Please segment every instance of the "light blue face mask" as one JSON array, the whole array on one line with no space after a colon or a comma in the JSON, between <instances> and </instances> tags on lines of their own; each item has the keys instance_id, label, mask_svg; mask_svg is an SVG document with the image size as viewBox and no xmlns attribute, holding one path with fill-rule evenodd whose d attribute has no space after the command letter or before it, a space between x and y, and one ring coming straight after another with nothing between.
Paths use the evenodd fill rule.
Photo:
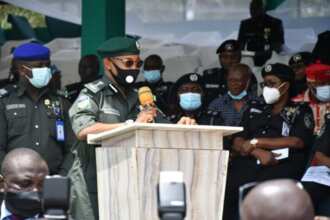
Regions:
<instances>
[{"instance_id":1,"label":"light blue face mask","mask_svg":"<svg viewBox=\"0 0 330 220\"><path fill-rule=\"evenodd\" d=\"M330 85L323 85L325 86L320 86L316 87L316 96L319 101L326 102L330 101Z\"/></svg>"},{"instance_id":2,"label":"light blue face mask","mask_svg":"<svg viewBox=\"0 0 330 220\"><path fill-rule=\"evenodd\" d=\"M52 76L51 69L47 67L43 67L39 68L33 68L31 69L32 73L32 78L27 77L30 82L33 86L37 88L41 88L47 86Z\"/></svg>"},{"instance_id":3,"label":"light blue face mask","mask_svg":"<svg viewBox=\"0 0 330 220\"><path fill-rule=\"evenodd\" d=\"M194 93L188 92L190 93L186 93L180 94L179 99L180 97L180 103L179 101L180 107L184 110L189 111L193 111L197 109L202 106L201 98L201 94L199 93Z\"/></svg>"},{"instance_id":4,"label":"light blue face mask","mask_svg":"<svg viewBox=\"0 0 330 220\"><path fill-rule=\"evenodd\" d=\"M238 95L234 95L229 91L228 90L228 94L232 99L236 100L240 100L244 98L247 94L247 92L248 91L244 90L239 94Z\"/></svg>"},{"instance_id":5,"label":"light blue face mask","mask_svg":"<svg viewBox=\"0 0 330 220\"><path fill-rule=\"evenodd\" d=\"M144 77L145 78L147 82L151 83L155 83L159 81L161 79L161 75L160 70L152 70L146 71L146 69L143 73Z\"/></svg>"}]
</instances>

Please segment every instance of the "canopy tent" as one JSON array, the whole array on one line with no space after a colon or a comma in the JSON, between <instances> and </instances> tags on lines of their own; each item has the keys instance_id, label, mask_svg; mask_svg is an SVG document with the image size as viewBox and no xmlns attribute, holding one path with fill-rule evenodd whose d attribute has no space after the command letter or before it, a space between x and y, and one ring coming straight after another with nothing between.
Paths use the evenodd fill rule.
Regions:
<instances>
[{"instance_id":1,"label":"canopy tent","mask_svg":"<svg viewBox=\"0 0 330 220\"><path fill-rule=\"evenodd\" d=\"M167 66L165 74L165 78L169 80L175 80L182 74L193 71L201 72L203 69L219 65L214 51L222 41L231 38L236 38L240 20L249 16L248 7L249 1L245 0L191 0L196 3L190 5L195 13L195 19L187 21L185 16L177 16L176 11L171 9L176 8L180 9L177 4L172 5L168 3L189 2L185 0L126 0L126 33L142 36L142 57L154 53L158 53L163 57ZM330 28L329 16L324 12L325 17L312 18L304 18L292 16L292 11L296 10L294 2L299 2L300 0L284 1L277 10L271 12L276 16L282 18L285 30L285 38L287 49L287 54L275 55L270 62L280 60L285 63L291 53L303 50L311 51L317 39L317 34ZM28 1L14 0L5 0L6 2L51 16L79 24L81 23L81 11L82 5L80 0L32 0ZM64 73L63 79L64 85L77 79L77 66L80 56L80 39L68 40L70 39L58 39L48 44L52 49L52 60ZM96 2L88 0L82 0L90 3L91 7L85 7L86 11L99 9L97 17L89 15L89 21L94 30L90 30L89 35L98 37L101 35L95 32L95 27L102 18L108 18L109 14L114 15L97 4L112 5L121 1L115 0L100 0ZM11 46L18 42L10 42L3 46L3 55L8 55L0 62L0 78L7 77L10 58L9 53ZM217 14L223 14L223 19L198 19L204 15L200 12L204 10L205 14L213 14L215 7ZM98 41L107 36L103 32ZM251 60L247 58L244 62L250 64ZM199 10L202 3L207 6ZM240 2L239 6L229 3ZM94 46L99 43L92 41ZM110 25L105 23L106 28ZM324 9L328 8L321 5Z\"/></svg>"},{"instance_id":2,"label":"canopy tent","mask_svg":"<svg viewBox=\"0 0 330 220\"><path fill-rule=\"evenodd\" d=\"M51 0L30 0L26 1L18 0L3 0L3 1L16 6L40 13L47 16L52 17L63 20L73 23L77 24L81 24L81 0L55 0L57 1Z\"/></svg>"}]
</instances>

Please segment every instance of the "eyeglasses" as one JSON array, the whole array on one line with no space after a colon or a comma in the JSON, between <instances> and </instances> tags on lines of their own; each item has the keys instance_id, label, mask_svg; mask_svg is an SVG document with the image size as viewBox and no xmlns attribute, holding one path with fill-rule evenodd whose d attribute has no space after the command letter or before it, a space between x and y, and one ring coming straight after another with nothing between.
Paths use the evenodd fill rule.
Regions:
<instances>
[{"instance_id":1,"label":"eyeglasses","mask_svg":"<svg viewBox=\"0 0 330 220\"><path fill-rule=\"evenodd\" d=\"M143 61L141 60L136 60L129 58L122 58L114 57L116 58L112 58L110 59L117 60L118 60L123 63L126 68L130 68L134 66L135 63L136 67L140 68L143 64Z\"/></svg>"}]
</instances>

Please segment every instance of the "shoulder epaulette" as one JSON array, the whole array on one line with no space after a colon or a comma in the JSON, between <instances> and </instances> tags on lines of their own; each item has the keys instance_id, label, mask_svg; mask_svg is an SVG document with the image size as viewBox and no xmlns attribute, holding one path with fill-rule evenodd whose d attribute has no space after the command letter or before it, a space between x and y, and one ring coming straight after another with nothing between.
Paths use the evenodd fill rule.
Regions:
<instances>
[{"instance_id":1,"label":"shoulder epaulette","mask_svg":"<svg viewBox=\"0 0 330 220\"><path fill-rule=\"evenodd\" d=\"M6 97L7 96L17 89L18 88L16 84L12 84L8 85L2 88L0 88L0 98Z\"/></svg>"},{"instance_id":2,"label":"shoulder epaulette","mask_svg":"<svg viewBox=\"0 0 330 220\"><path fill-rule=\"evenodd\" d=\"M1 89L0 90L0 98L2 98L8 95L9 95L9 91L7 89L3 88Z\"/></svg>"},{"instance_id":3,"label":"shoulder epaulette","mask_svg":"<svg viewBox=\"0 0 330 220\"><path fill-rule=\"evenodd\" d=\"M215 68L205 69L203 72L203 76L212 75L221 71L221 69L217 67Z\"/></svg>"},{"instance_id":4,"label":"shoulder epaulette","mask_svg":"<svg viewBox=\"0 0 330 220\"><path fill-rule=\"evenodd\" d=\"M69 96L69 94L67 90L56 90L56 93L55 94L59 96L64 98L68 98Z\"/></svg>"},{"instance_id":5,"label":"shoulder epaulette","mask_svg":"<svg viewBox=\"0 0 330 220\"><path fill-rule=\"evenodd\" d=\"M91 91L92 92L96 94L97 93L102 90L102 89L106 87L106 85L102 80L98 80L93 82L92 82L84 85L84 87Z\"/></svg>"}]
</instances>

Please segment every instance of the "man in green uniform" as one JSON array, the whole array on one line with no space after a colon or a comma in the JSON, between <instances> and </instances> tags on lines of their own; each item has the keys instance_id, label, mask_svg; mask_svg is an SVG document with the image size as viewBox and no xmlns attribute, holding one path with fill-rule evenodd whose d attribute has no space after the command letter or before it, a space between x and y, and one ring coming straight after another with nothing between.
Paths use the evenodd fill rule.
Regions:
<instances>
[{"instance_id":1,"label":"man in green uniform","mask_svg":"<svg viewBox=\"0 0 330 220\"><path fill-rule=\"evenodd\" d=\"M46 161L49 167L50 174L60 174L65 175L72 165L73 157L71 151L71 147L75 139L67 113L70 105L68 101L61 97L49 87L49 83L52 76L50 68L50 53L49 49L39 44L33 43L27 43L17 47L13 54L13 58L19 79L17 85L8 86L0 90L0 163L8 152L19 147L31 148L39 153Z\"/></svg>"},{"instance_id":2,"label":"man in green uniform","mask_svg":"<svg viewBox=\"0 0 330 220\"><path fill-rule=\"evenodd\" d=\"M86 138L88 134L100 132L113 129L121 126L127 123L138 122L147 123L157 121L157 117L155 111L149 110L138 113L137 109L138 98L133 86L138 76L142 62L139 56L140 51L138 42L134 39L129 37L114 37L104 42L98 49L99 55L103 58L104 72L104 76L100 79L85 85L77 99L73 104L69 112L70 117L74 131L81 142L78 149L79 157L81 161L88 190L95 215L97 219L97 199L96 178L95 155L95 150L93 146L88 146L86 142ZM194 123L190 119L184 118L180 122L184 124Z\"/></svg>"}]
</instances>

